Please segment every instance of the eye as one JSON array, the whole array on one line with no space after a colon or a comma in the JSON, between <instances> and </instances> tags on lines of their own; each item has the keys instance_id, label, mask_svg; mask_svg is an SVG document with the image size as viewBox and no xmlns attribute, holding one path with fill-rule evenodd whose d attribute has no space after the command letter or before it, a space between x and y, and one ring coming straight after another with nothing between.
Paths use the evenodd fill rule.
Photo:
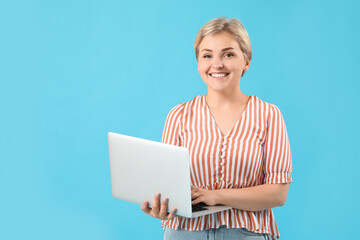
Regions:
<instances>
[{"instance_id":1,"label":"eye","mask_svg":"<svg viewBox=\"0 0 360 240\"><path fill-rule=\"evenodd\" d=\"M204 55L203 58L210 58L212 56L208 55Z\"/></svg>"},{"instance_id":2,"label":"eye","mask_svg":"<svg viewBox=\"0 0 360 240\"><path fill-rule=\"evenodd\" d=\"M231 53L226 53L225 56L228 57L233 57L235 55Z\"/></svg>"}]
</instances>

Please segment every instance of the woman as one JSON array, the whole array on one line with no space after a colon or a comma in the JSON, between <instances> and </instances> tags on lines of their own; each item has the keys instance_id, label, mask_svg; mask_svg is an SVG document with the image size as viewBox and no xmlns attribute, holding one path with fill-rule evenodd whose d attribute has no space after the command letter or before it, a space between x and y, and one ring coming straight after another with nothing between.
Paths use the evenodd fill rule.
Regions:
<instances>
[{"instance_id":1,"label":"woman","mask_svg":"<svg viewBox=\"0 0 360 240\"><path fill-rule=\"evenodd\" d=\"M287 197L289 186L292 181L291 174L292 168L290 147L285 125L281 113L275 105L267 103L254 96L247 96L240 91L240 79L249 68L252 55L250 40L245 29L239 20L233 18L229 20L223 17L214 19L205 24L198 32L194 45L198 66L198 70L208 89L207 94L198 96L188 102L182 103L174 107L167 116L162 137L162 142L189 148L191 162L190 166L192 187L191 193L194 204L201 202L211 205L221 204L231 206L232 209L195 218L176 217L176 208L167 214L167 198L160 203L160 192L154 197L153 208L149 208L149 203L145 202L141 208L144 212L162 220L164 230L164 239L258 239L279 238L279 234L271 207L284 205Z\"/></svg>"}]
</instances>

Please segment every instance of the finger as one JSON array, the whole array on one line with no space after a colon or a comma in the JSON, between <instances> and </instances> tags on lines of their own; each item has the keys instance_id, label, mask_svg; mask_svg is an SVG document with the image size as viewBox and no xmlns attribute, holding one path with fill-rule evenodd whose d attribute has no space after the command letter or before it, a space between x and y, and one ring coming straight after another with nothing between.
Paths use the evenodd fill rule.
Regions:
<instances>
[{"instance_id":1,"label":"finger","mask_svg":"<svg viewBox=\"0 0 360 240\"><path fill-rule=\"evenodd\" d=\"M151 208L149 208L149 204L146 200L141 206L141 208L145 213L149 214L151 212Z\"/></svg>"},{"instance_id":2,"label":"finger","mask_svg":"<svg viewBox=\"0 0 360 240\"><path fill-rule=\"evenodd\" d=\"M191 187L191 192L195 192L199 190L199 188L195 187Z\"/></svg>"},{"instance_id":3,"label":"finger","mask_svg":"<svg viewBox=\"0 0 360 240\"><path fill-rule=\"evenodd\" d=\"M174 218L175 216L176 218L176 214L177 210L175 207L174 209L172 209L167 217L168 220L170 220Z\"/></svg>"},{"instance_id":4,"label":"finger","mask_svg":"<svg viewBox=\"0 0 360 240\"><path fill-rule=\"evenodd\" d=\"M164 198L161 204L161 206L159 216L160 219L166 219L167 213L168 202L168 198Z\"/></svg>"},{"instance_id":5,"label":"finger","mask_svg":"<svg viewBox=\"0 0 360 240\"><path fill-rule=\"evenodd\" d=\"M191 192L191 198L194 199L199 197L200 195L201 197L201 193L199 192Z\"/></svg>"},{"instance_id":6,"label":"finger","mask_svg":"<svg viewBox=\"0 0 360 240\"><path fill-rule=\"evenodd\" d=\"M202 197L199 197L197 198L193 200L192 201L193 206L194 205L203 201Z\"/></svg>"},{"instance_id":7,"label":"finger","mask_svg":"<svg viewBox=\"0 0 360 240\"><path fill-rule=\"evenodd\" d=\"M160 206L159 202L161 194L159 193L157 193L154 198L151 212L154 217L158 217L160 208L159 204Z\"/></svg>"}]
</instances>

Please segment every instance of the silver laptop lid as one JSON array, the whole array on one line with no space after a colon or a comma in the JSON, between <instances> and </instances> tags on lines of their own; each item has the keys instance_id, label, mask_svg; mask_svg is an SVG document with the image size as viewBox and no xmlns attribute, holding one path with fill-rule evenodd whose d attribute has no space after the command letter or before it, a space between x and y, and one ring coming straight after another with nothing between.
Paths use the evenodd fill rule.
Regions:
<instances>
[{"instance_id":1,"label":"silver laptop lid","mask_svg":"<svg viewBox=\"0 0 360 240\"><path fill-rule=\"evenodd\" d=\"M162 198L169 197L168 209L169 211L173 208L177 208L177 215L192 218L191 203L190 174L189 163L189 152L187 148L152 141L110 132L108 134L112 192L115 198L139 204L148 201L152 205L154 195L160 191Z\"/></svg>"}]
</instances>

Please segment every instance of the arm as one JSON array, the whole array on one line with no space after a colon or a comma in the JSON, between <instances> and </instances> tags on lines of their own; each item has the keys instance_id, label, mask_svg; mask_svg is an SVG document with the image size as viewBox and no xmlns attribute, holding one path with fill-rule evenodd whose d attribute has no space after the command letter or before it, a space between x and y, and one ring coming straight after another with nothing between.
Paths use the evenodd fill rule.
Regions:
<instances>
[{"instance_id":1,"label":"arm","mask_svg":"<svg viewBox=\"0 0 360 240\"><path fill-rule=\"evenodd\" d=\"M289 188L290 182L292 182L291 174L292 170L291 155L290 146L284 121L280 111L275 105L269 105L267 120L266 138L265 139L263 149L263 158L264 162L263 167L264 180L262 185L251 187L236 189L207 190L198 188L192 188L192 198L194 199L194 203L203 202L209 205L222 204L243 210L254 211L258 211L278 206L281 206L285 204Z\"/></svg>"},{"instance_id":2,"label":"arm","mask_svg":"<svg viewBox=\"0 0 360 240\"><path fill-rule=\"evenodd\" d=\"M195 204L200 202L204 202L208 205L213 205L220 204L230 206L238 209L250 211L259 211L279 206L283 206L285 204L290 184L288 183L282 183L278 184L265 184L252 187L236 189L207 190L199 188L192 188L192 193L193 203Z\"/></svg>"}]
</instances>

